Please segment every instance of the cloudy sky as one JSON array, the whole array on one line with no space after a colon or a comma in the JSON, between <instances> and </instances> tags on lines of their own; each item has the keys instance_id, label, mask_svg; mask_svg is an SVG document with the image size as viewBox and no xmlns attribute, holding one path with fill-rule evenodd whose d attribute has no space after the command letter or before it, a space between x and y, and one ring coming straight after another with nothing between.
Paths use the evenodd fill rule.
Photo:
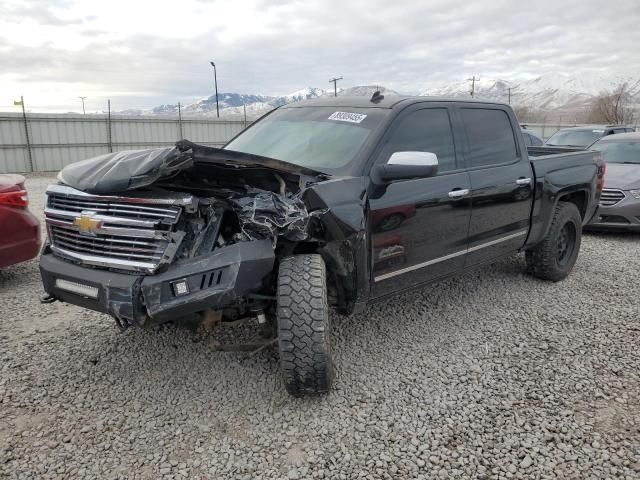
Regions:
<instances>
[{"instance_id":1,"label":"cloudy sky","mask_svg":"<svg viewBox=\"0 0 640 480\"><path fill-rule=\"evenodd\" d=\"M640 2L636 0L597 1L587 0L538 0L534 2L499 0L472 1L444 0L179 0L0 0L0 110L13 111L12 102L22 94L30 110L78 110L80 103L77 96L86 96L89 111L103 110L108 97L116 110L151 107L163 103L189 102L213 93L211 59L218 65L218 83L220 92L284 94L309 86L329 88L328 78L343 75L342 87L376 83L410 94L433 84L463 80L473 74L514 80L530 78L547 73L625 76L637 76L640 71Z\"/></svg>"}]
</instances>

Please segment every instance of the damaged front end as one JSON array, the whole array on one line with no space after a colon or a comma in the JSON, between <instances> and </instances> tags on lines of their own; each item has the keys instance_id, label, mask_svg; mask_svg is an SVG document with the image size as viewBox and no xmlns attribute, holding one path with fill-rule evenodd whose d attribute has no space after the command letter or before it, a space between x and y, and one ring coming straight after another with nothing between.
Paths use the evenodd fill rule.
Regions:
<instances>
[{"instance_id":1,"label":"damaged front end","mask_svg":"<svg viewBox=\"0 0 640 480\"><path fill-rule=\"evenodd\" d=\"M340 290L356 291L354 245L356 240L363 244L364 220L340 219L340 206L334 217L328 202L313 188L329 178L324 174L275 160L202 146L183 141L173 148L116 153L76 163L64 169L59 176L60 184L49 186L45 211L49 242L42 255L40 265L45 290L52 297L113 315L121 326L154 324L208 310L222 311L231 318L264 311L273 305L277 264L282 256L309 250L322 252L330 265L336 265L335 274L351 280L336 282ZM343 304L349 295L343 292L335 295Z\"/></svg>"}]
</instances>

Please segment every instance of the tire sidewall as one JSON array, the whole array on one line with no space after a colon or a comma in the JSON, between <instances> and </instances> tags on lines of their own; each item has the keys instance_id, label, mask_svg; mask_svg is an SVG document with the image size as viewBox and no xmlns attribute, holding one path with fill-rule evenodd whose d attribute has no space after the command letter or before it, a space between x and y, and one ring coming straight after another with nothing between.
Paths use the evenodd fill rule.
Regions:
<instances>
[{"instance_id":1,"label":"tire sidewall","mask_svg":"<svg viewBox=\"0 0 640 480\"><path fill-rule=\"evenodd\" d=\"M562 230L567 223L571 223L575 229L575 239L571 256L564 265L560 264L556 255L554 259L554 264L557 271L566 274L572 270L577 260L581 245L582 229L582 225L580 213L575 205L571 203L566 203L561 207L561 211L557 218L557 222L553 226L553 233L551 237L553 242L557 242L559 236Z\"/></svg>"}]
</instances>

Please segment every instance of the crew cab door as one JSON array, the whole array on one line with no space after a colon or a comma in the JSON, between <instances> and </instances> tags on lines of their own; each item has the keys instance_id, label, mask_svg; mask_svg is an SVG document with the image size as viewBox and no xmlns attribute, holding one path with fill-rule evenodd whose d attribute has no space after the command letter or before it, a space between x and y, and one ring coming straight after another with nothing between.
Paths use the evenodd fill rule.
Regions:
<instances>
[{"instance_id":1,"label":"crew cab door","mask_svg":"<svg viewBox=\"0 0 640 480\"><path fill-rule=\"evenodd\" d=\"M461 146L452 126L450 109L444 104L415 104L402 112L395 120L374 153L375 164L386 164L393 152L422 151L435 153L438 158L438 172L434 177L395 181L388 183L378 181L372 171L372 181L375 186L369 200L370 204L369 230L372 234L371 245L372 270L373 274L372 297L380 297L411 286L426 282L462 269L466 253L468 228L471 210L467 196L470 190L469 175L464 169L458 152Z\"/></svg>"},{"instance_id":2,"label":"crew cab door","mask_svg":"<svg viewBox=\"0 0 640 480\"><path fill-rule=\"evenodd\" d=\"M525 146L516 133L517 123L509 109L498 105L464 104L457 107L456 111L465 134L464 158L469 171L471 186L471 220L469 230L469 249L466 261L466 267L478 264L509 253L515 252L524 245L529 228L533 197L534 177Z\"/></svg>"}]
</instances>

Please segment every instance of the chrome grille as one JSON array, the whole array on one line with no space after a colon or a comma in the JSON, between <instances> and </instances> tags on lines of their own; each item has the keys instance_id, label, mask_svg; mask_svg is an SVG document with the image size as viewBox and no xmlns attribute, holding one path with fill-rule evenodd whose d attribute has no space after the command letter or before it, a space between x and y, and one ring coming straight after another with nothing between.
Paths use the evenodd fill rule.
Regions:
<instances>
[{"instance_id":1,"label":"chrome grille","mask_svg":"<svg viewBox=\"0 0 640 480\"><path fill-rule=\"evenodd\" d=\"M624 199L625 195L621 190L613 189L604 189L601 194L600 201L600 206L612 206Z\"/></svg>"},{"instance_id":2,"label":"chrome grille","mask_svg":"<svg viewBox=\"0 0 640 480\"><path fill-rule=\"evenodd\" d=\"M51 226L50 230L55 244L60 247L68 250L95 255L105 255L135 261L141 261L154 262L160 260L166 246L166 242L155 240L142 242L134 237L107 235L86 236L70 228L55 226Z\"/></svg>"},{"instance_id":3,"label":"chrome grille","mask_svg":"<svg viewBox=\"0 0 640 480\"><path fill-rule=\"evenodd\" d=\"M180 214L180 208L170 206L146 205L132 202L132 203L115 202L107 200L101 200L94 198L78 198L60 194L52 193L48 195L48 201L47 206L51 209L79 213L83 211L92 211L107 216L131 219L146 220L155 222L176 223Z\"/></svg>"},{"instance_id":4,"label":"chrome grille","mask_svg":"<svg viewBox=\"0 0 640 480\"><path fill-rule=\"evenodd\" d=\"M90 195L66 186L54 185L47 189L46 223L52 250L57 255L88 265L150 273L155 272L163 260L170 259L176 251L183 233L173 231L173 226L179 219L183 208L192 206L194 201L192 196L166 192L166 198L157 198L147 195L124 197Z\"/></svg>"}]
</instances>

